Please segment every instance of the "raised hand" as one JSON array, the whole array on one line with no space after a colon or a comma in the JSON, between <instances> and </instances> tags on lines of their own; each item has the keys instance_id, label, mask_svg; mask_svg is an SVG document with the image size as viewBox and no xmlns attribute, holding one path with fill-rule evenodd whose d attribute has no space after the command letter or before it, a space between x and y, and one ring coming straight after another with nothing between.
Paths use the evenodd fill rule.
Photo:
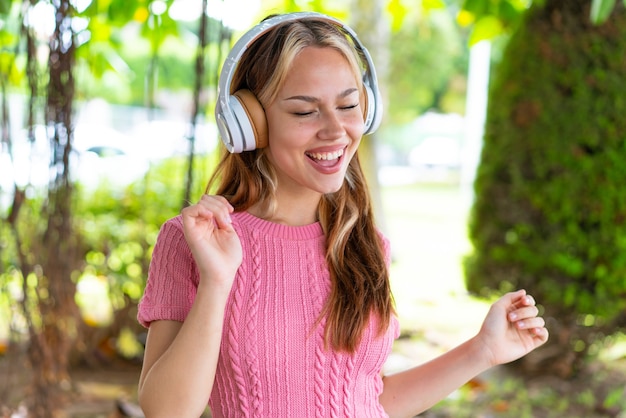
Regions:
<instances>
[{"instance_id":1,"label":"raised hand","mask_svg":"<svg viewBox=\"0 0 626 418\"><path fill-rule=\"evenodd\" d=\"M211 280L230 282L231 286L236 272L242 261L242 250L239 238L232 225L230 215L233 211L233 207L224 197L204 195L199 202L182 210L182 216L185 238L190 248L200 272L201 278L206 277Z\"/></svg>"},{"instance_id":2,"label":"raised hand","mask_svg":"<svg viewBox=\"0 0 626 418\"><path fill-rule=\"evenodd\" d=\"M507 363L518 359L546 342L549 334L546 328L544 319L538 315L535 299L524 290L506 294L492 305L482 325L477 337L484 344L486 352L490 357L490 363L494 365Z\"/></svg>"}]
</instances>

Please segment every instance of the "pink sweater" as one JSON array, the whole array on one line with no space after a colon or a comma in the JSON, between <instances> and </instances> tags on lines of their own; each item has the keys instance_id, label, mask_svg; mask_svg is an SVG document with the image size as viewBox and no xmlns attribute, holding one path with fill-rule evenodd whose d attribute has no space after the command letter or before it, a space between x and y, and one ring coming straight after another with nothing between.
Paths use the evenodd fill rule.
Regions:
<instances>
[{"instance_id":1,"label":"pink sweater","mask_svg":"<svg viewBox=\"0 0 626 418\"><path fill-rule=\"evenodd\" d=\"M284 418L331 417L387 417L378 399L382 389L381 369L400 330L396 318L392 318L392 325L381 338L376 335L376 319L372 319L355 355L325 350L323 343L324 322L315 325L330 288L329 273L323 256L325 239L319 223L298 227L272 223L255 217L245 212L233 213L233 224L240 237L243 250L243 261L238 271L227 305L217 373L209 404L214 417L275 417ZM184 321L193 303L198 282L198 272L183 235L182 220L180 216L166 222L161 229L154 251L144 296L140 302L138 319L144 326L161 319Z\"/></svg>"}]
</instances>

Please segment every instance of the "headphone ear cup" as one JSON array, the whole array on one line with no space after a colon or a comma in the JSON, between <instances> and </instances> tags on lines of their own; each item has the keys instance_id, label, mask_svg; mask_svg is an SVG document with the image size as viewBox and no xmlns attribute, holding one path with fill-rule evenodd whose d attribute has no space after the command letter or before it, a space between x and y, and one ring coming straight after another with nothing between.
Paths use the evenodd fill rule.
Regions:
<instances>
[{"instance_id":1,"label":"headphone ear cup","mask_svg":"<svg viewBox=\"0 0 626 418\"><path fill-rule=\"evenodd\" d=\"M231 106L241 128L245 144L243 148L246 152L259 148L265 148L268 144L268 132L267 121L264 110L262 106L254 94L250 90L242 89L235 92L231 97Z\"/></svg>"},{"instance_id":2,"label":"headphone ear cup","mask_svg":"<svg viewBox=\"0 0 626 418\"><path fill-rule=\"evenodd\" d=\"M371 110L373 103L373 95L368 85L364 83L363 108L364 132L367 132L371 123Z\"/></svg>"},{"instance_id":3,"label":"headphone ear cup","mask_svg":"<svg viewBox=\"0 0 626 418\"><path fill-rule=\"evenodd\" d=\"M380 124L380 114L379 110L380 104L377 99L371 87L366 83L364 83L365 89L365 95L364 100L365 100L363 113L364 119L364 135L374 132Z\"/></svg>"}]
</instances>

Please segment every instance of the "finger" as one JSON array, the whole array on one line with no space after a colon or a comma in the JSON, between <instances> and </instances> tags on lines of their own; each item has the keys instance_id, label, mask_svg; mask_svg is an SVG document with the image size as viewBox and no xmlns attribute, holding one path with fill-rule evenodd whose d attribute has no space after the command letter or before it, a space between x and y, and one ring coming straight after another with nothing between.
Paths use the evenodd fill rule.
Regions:
<instances>
[{"instance_id":1,"label":"finger","mask_svg":"<svg viewBox=\"0 0 626 418\"><path fill-rule=\"evenodd\" d=\"M204 204L213 205L217 208L223 209L227 211L228 213L232 213L234 210L233 206L230 203L224 196L218 195L208 195L206 194L201 197L201 200Z\"/></svg>"},{"instance_id":2,"label":"finger","mask_svg":"<svg viewBox=\"0 0 626 418\"><path fill-rule=\"evenodd\" d=\"M514 322L516 328L522 330L526 329L531 330L539 328L545 328L545 320L541 317L531 317Z\"/></svg>"},{"instance_id":3,"label":"finger","mask_svg":"<svg viewBox=\"0 0 626 418\"><path fill-rule=\"evenodd\" d=\"M516 321L525 319L535 317L540 313L537 307L533 305L534 306L529 306L517 309L513 311L509 312L508 316L509 320L513 322Z\"/></svg>"},{"instance_id":4,"label":"finger","mask_svg":"<svg viewBox=\"0 0 626 418\"><path fill-rule=\"evenodd\" d=\"M213 213L200 205L197 204L184 208L182 212L182 219L185 230L185 234L188 238L192 230L197 231L191 235L199 232L199 227L203 228L207 228L206 231L210 231L217 227L214 218Z\"/></svg>"},{"instance_id":5,"label":"finger","mask_svg":"<svg viewBox=\"0 0 626 418\"><path fill-rule=\"evenodd\" d=\"M536 337L540 340L542 344L546 342L548 340L549 336L549 331L544 327L538 327L531 330L530 330L534 335Z\"/></svg>"},{"instance_id":6,"label":"finger","mask_svg":"<svg viewBox=\"0 0 626 418\"><path fill-rule=\"evenodd\" d=\"M511 306L509 310L511 312L524 307L527 306L535 306L536 302L534 298L530 295L526 294L525 291L522 293L520 293L517 299L513 300Z\"/></svg>"},{"instance_id":7,"label":"finger","mask_svg":"<svg viewBox=\"0 0 626 418\"><path fill-rule=\"evenodd\" d=\"M228 228L232 222L230 214L232 213L233 209L232 205L222 196L215 196L203 195L199 203L202 207L211 212L217 224L218 228Z\"/></svg>"},{"instance_id":8,"label":"finger","mask_svg":"<svg viewBox=\"0 0 626 418\"><path fill-rule=\"evenodd\" d=\"M521 289L514 292L507 293L502 299L506 301L511 304L519 304L522 299L526 296L526 290L522 289Z\"/></svg>"},{"instance_id":9,"label":"finger","mask_svg":"<svg viewBox=\"0 0 626 418\"><path fill-rule=\"evenodd\" d=\"M231 204L224 196L220 195L216 195L215 197L221 201L224 205L226 205L229 210L230 214L231 213L234 211L234 207Z\"/></svg>"},{"instance_id":10,"label":"finger","mask_svg":"<svg viewBox=\"0 0 626 418\"><path fill-rule=\"evenodd\" d=\"M184 218L192 219L193 218L200 218L209 219L213 217L213 213L211 211L199 204L196 204L183 208L181 212Z\"/></svg>"}]
</instances>

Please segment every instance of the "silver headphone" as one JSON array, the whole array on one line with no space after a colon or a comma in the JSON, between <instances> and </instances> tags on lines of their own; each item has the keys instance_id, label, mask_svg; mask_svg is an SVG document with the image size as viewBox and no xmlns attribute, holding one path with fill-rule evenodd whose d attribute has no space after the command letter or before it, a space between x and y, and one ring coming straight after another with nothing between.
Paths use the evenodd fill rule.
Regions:
<instances>
[{"instance_id":1,"label":"silver headphone","mask_svg":"<svg viewBox=\"0 0 626 418\"><path fill-rule=\"evenodd\" d=\"M230 94L232 80L236 67L244 52L255 40L268 31L281 23L310 18L323 19L341 28L343 32L349 35L357 49L365 59L365 70L363 76L363 81L366 92L366 109L364 117L365 127L364 134L369 134L375 131L380 124L382 117L382 105L374 66L370 55L353 30L338 20L323 14L312 12L296 12L269 18L256 25L242 36L236 43L225 60L219 79L218 90L218 96L215 111L215 116L219 133L222 141L230 153L239 153L245 151L250 151L263 146L267 143L267 123L262 106L250 91L243 90Z\"/></svg>"}]
</instances>

